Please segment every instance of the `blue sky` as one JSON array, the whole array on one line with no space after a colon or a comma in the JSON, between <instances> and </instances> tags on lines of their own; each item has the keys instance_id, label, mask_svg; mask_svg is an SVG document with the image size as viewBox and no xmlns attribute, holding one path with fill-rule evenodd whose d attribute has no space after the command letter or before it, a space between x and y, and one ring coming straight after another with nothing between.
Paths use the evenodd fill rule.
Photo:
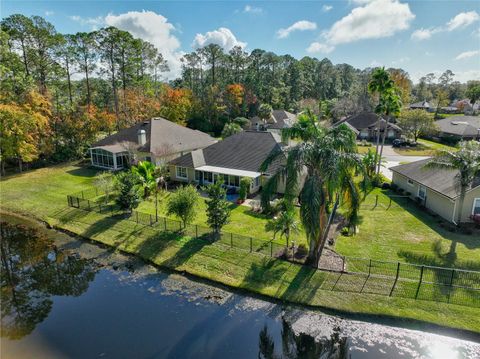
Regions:
<instances>
[{"instance_id":1,"label":"blue sky","mask_svg":"<svg viewBox=\"0 0 480 359\"><path fill-rule=\"evenodd\" d=\"M13 1L3 0L1 6L2 18L16 12L26 15L41 15L51 22L59 32L66 33L96 29L108 25L114 25L155 44L169 61L171 69L170 78L178 74L181 54L192 51L193 47L215 42L227 50L234 45L244 46L247 51L259 48L300 58L306 55L322 58L327 57L334 63L347 63L360 68L372 66L401 67L408 71L414 81L428 72L440 73L449 68L456 74L456 80L480 79L480 1L452 1L358 0L334 1L251 1L247 2L227 1L58 1Z\"/></svg>"}]
</instances>

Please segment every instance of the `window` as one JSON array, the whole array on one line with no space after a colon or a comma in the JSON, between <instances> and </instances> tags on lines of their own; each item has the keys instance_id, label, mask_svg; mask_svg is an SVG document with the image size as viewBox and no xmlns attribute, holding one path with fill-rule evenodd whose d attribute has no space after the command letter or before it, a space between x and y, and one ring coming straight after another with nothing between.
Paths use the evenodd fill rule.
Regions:
<instances>
[{"instance_id":1,"label":"window","mask_svg":"<svg viewBox=\"0 0 480 359\"><path fill-rule=\"evenodd\" d=\"M260 176L258 176L257 178L256 176L254 183L255 187L258 187L260 182Z\"/></svg>"},{"instance_id":2,"label":"window","mask_svg":"<svg viewBox=\"0 0 480 359\"><path fill-rule=\"evenodd\" d=\"M178 178L187 179L187 168L185 167L176 167L176 177Z\"/></svg>"},{"instance_id":3,"label":"window","mask_svg":"<svg viewBox=\"0 0 480 359\"><path fill-rule=\"evenodd\" d=\"M195 170L195 181L200 182L202 177L202 172L197 170Z\"/></svg>"},{"instance_id":4,"label":"window","mask_svg":"<svg viewBox=\"0 0 480 359\"><path fill-rule=\"evenodd\" d=\"M229 185L232 186L239 187L240 178L237 176L229 176Z\"/></svg>"},{"instance_id":5,"label":"window","mask_svg":"<svg viewBox=\"0 0 480 359\"><path fill-rule=\"evenodd\" d=\"M407 179L407 183L411 186L415 185L414 184L413 180L409 179Z\"/></svg>"},{"instance_id":6,"label":"window","mask_svg":"<svg viewBox=\"0 0 480 359\"><path fill-rule=\"evenodd\" d=\"M107 151L102 149L97 148L91 150L92 165L97 166L107 168L114 168L113 157L113 153Z\"/></svg>"},{"instance_id":7,"label":"window","mask_svg":"<svg viewBox=\"0 0 480 359\"><path fill-rule=\"evenodd\" d=\"M213 181L213 174L210 172L205 172L203 173L204 177L204 181L207 182L212 183Z\"/></svg>"},{"instance_id":8,"label":"window","mask_svg":"<svg viewBox=\"0 0 480 359\"><path fill-rule=\"evenodd\" d=\"M475 215L480 214L480 198L475 198L474 201L473 205L472 214Z\"/></svg>"},{"instance_id":9,"label":"window","mask_svg":"<svg viewBox=\"0 0 480 359\"><path fill-rule=\"evenodd\" d=\"M420 185L418 191L418 197L422 199L423 200L425 200L426 196L426 188L427 187Z\"/></svg>"}]
</instances>

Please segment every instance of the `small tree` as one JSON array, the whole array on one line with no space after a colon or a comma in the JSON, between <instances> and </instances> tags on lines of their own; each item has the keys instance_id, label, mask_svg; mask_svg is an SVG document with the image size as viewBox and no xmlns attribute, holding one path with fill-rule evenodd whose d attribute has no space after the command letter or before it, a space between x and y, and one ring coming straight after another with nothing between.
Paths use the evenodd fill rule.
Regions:
<instances>
[{"instance_id":1,"label":"small tree","mask_svg":"<svg viewBox=\"0 0 480 359\"><path fill-rule=\"evenodd\" d=\"M95 178L94 183L95 186L105 193L105 203L107 203L113 190L114 190L115 184L115 176L110 172L103 172L98 174Z\"/></svg>"},{"instance_id":2,"label":"small tree","mask_svg":"<svg viewBox=\"0 0 480 359\"><path fill-rule=\"evenodd\" d=\"M225 138L241 132L243 131L242 127L239 125L235 123L226 123L222 131L221 137Z\"/></svg>"},{"instance_id":3,"label":"small tree","mask_svg":"<svg viewBox=\"0 0 480 359\"><path fill-rule=\"evenodd\" d=\"M398 122L398 125L403 129L407 136L413 138L415 143L419 137L431 134L436 130L436 127L433 115L421 109L416 109L414 110L408 110L401 112Z\"/></svg>"},{"instance_id":4,"label":"small tree","mask_svg":"<svg viewBox=\"0 0 480 359\"><path fill-rule=\"evenodd\" d=\"M293 208L289 207L278 215L274 219L267 223L266 230L274 232L274 239L276 234L280 232L280 237L284 236L286 240L287 248L289 245L289 240L291 233L298 232L299 228L299 222L295 216L295 212Z\"/></svg>"},{"instance_id":5,"label":"small tree","mask_svg":"<svg viewBox=\"0 0 480 359\"><path fill-rule=\"evenodd\" d=\"M219 237L222 227L229 222L230 215L230 211L231 211L229 202L226 199L226 190L222 187L223 181L218 181L215 184L207 186L205 189L209 197L210 198L206 201L207 207L207 222L212 230L214 235L214 239L217 239Z\"/></svg>"},{"instance_id":6,"label":"small tree","mask_svg":"<svg viewBox=\"0 0 480 359\"><path fill-rule=\"evenodd\" d=\"M273 110L272 111L272 106L268 104L261 104L259 107L258 112L258 116L265 122L266 122L271 119Z\"/></svg>"},{"instance_id":7,"label":"small tree","mask_svg":"<svg viewBox=\"0 0 480 359\"><path fill-rule=\"evenodd\" d=\"M120 172L116 177L116 186L119 193L116 199L116 203L120 206L121 209L127 210L130 212L138 206L140 202L141 198L140 193L140 189L138 185L138 179L136 175L130 172Z\"/></svg>"},{"instance_id":8,"label":"small tree","mask_svg":"<svg viewBox=\"0 0 480 359\"><path fill-rule=\"evenodd\" d=\"M474 107L475 103L480 99L480 82L478 81L469 81L467 85L468 87L466 92L466 96L470 99L470 103L472 107L472 112L473 116L475 114Z\"/></svg>"},{"instance_id":9,"label":"small tree","mask_svg":"<svg viewBox=\"0 0 480 359\"><path fill-rule=\"evenodd\" d=\"M245 201L249 193L250 187L252 182L251 178L247 177L242 177L240 181L239 198L241 201Z\"/></svg>"},{"instance_id":10,"label":"small tree","mask_svg":"<svg viewBox=\"0 0 480 359\"><path fill-rule=\"evenodd\" d=\"M248 125L250 121L247 118L243 117L237 117L231 121L235 124L236 124L243 128Z\"/></svg>"},{"instance_id":11,"label":"small tree","mask_svg":"<svg viewBox=\"0 0 480 359\"><path fill-rule=\"evenodd\" d=\"M199 198L199 194L193 186L190 185L177 189L170 197L167 204L167 215L174 215L180 218L183 224L184 229L187 224L191 223L195 217L197 212L196 205Z\"/></svg>"}]
</instances>

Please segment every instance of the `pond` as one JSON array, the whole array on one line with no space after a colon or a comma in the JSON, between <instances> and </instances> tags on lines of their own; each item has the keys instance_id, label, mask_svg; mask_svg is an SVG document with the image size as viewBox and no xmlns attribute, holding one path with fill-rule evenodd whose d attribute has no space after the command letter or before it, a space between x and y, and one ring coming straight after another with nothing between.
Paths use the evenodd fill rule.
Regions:
<instances>
[{"instance_id":1,"label":"pond","mask_svg":"<svg viewBox=\"0 0 480 359\"><path fill-rule=\"evenodd\" d=\"M370 322L347 319L295 307L288 307L189 279L181 275L162 272L132 257L123 255L106 248L10 217L3 216L1 231L1 358L269 358L480 358L480 347L475 336L465 340Z\"/></svg>"}]
</instances>

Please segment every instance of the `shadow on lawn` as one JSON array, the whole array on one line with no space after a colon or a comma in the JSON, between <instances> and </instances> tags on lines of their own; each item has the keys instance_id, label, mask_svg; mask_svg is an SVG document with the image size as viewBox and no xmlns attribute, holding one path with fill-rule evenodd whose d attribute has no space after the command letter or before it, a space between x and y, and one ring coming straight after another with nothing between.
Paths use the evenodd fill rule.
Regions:
<instances>
[{"instance_id":1,"label":"shadow on lawn","mask_svg":"<svg viewBox=\"0 0 480 359\"><path fill-rule=\"evenodd\" d=\"M94 177L97 173L101 172L101 170L93 168L94 167L84 166L77 166L76 168L65 172L71 175L83 177Z\"/></svg>"},{"instance_id":2,"label":"shadow on lawn","mask_svg":"<svg viewBox=\"0 0 480 359\"><path fill-rule=\"evenodd\" d=\"M245 276L241 285L239 286L246 288L252 288L261 289L273 283L280 281L282 277L288 269L288 265L284 262L273 259L267 258L262 258L260 263L254 262L252 263Z\"/></svg>"}]
</instances>

